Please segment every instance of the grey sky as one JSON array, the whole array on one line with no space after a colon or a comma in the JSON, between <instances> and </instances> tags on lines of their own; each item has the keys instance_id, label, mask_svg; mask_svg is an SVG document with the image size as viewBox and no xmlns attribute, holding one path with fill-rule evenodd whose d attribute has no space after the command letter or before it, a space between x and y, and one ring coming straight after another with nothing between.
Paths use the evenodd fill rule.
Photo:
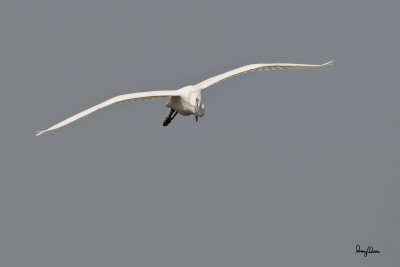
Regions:
<instances>
[{"instance_id":1,"label":"grey sky","mask_svg":"<svg viewBox=\"0 0 400 267\"><path fill-rule=\"evenodd\" d=\"M322 1L318 0L241 1L215 0L192 1L176 0L140 1L38 0L22 1L1 0L0 5L0 112L2 135L0 142L0 265L21 267L88 266L364 266L396 266L399 247L400 200L399 81L398 71L400 36L400 2L385 0ZM53 132L35 138L35 131L44 129L80 111L116 95L138 91L175 89L246 64L276 62L319 64L334 59L334 65L321 69L253 73L227 80L204 91L206 114L196 125L194 117L177 117L166 129L160 125L169 111L162 107L164 100L111 106ZM364 250L370 245L383 252L365 257L354 254L357 242Z\"/></svg>"}]
</instances>

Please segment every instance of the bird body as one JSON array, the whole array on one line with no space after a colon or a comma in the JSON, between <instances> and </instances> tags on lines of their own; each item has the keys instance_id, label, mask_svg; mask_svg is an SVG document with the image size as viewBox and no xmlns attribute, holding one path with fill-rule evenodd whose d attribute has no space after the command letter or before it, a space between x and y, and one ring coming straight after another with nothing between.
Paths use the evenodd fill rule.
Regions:
<instances>
[{"instance_id":1,"label":"bird body","mask_svg":"<svg viewBox=\"0 0 400 267\"><path fill-rule=\"evenodd\" d=\"M40 135L45 132L59 128L85 116L97 110L116 103L121 103L142 101L163 98L170 98L170 101L166 104L164 106L172 110L162 125L167 126L177 114L185 116L194 115L197 121L199 117L204 117L204 104L201 95L202 90L214 84L235 76L249 72L271 70L301 69L312 68L319 68L330 64L334 61L331 61L324 64L318 65L287 63L265 63L247 65L221 74L210 78L194 85L189 85L179 89L175 90L141 92L117 96L103 102L68 118L45 130L38 131L36 135Z\"/></svg>"},{"instance_id":2,"label":"bird body","mask_svg":"<svg viewBox=\"0 0 400 267\"><path fill-rule=\"evenodd\" d=\"M196 99L201 103L199 107L199 115L201 118L204 114L204 104L201 100L201 91L196 86L190 85L177 90L179 92L179 96L172 96L169 102L164 106L168 108L172 108L175 110L181 115L185 116L194 115L195 113Z\"/></svg>"}]
</instances>

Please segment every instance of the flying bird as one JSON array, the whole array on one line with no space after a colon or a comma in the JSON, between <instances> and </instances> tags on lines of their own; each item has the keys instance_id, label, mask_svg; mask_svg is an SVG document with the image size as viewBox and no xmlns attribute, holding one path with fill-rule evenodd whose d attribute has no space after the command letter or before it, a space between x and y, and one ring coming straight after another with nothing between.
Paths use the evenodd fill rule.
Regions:
<instances>
[{"instance_id":1,"label":"flying bird","mask_svg":"<svg viewBox=\"0 0 400 267\"><path fill-rule=\"evenodd\" d=\"M204 89L219 82L235 76L251 72L259 71L297 69L318 68L331 64L334 61L331 61L320 65L285 63L252 64L237 68L205 80L195 85L189 85L179 89L175 90L151 91L126 94L114 97L79 113L68 118L56 124L45 130L37 131L37 136L49 131L62 127L91 113L99 109L103 108L112 104L142 101L163 98L170 98L169 102L163 106L170 108L169 114L163 122L163 126L167 126L175 117L178 114L185 116L194 115L197 123L199 117L203 117L205 109L201 94Z\"/></svg>"}]
</instances>

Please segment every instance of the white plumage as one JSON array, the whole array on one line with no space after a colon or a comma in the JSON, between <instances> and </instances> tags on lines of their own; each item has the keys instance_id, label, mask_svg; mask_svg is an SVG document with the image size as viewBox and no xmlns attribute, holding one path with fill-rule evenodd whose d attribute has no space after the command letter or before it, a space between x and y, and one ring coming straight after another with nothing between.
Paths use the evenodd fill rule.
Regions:
<instances>
[{"instance_id":1,"label":"white plumage","mask_svg":"<svg viewBox=\"0 0 400 267\"><path fill-rule=\"evenodd\" d=\"M168 125L169 123L176 115L178 113L184 116L191 115L195 115L197 120L197 116L204 117L204 105L201 99L201 91L206 88L214 84L235 76L246 73L255 71L278 70L295 69L318 68L331 64L333 60L324 64L318 65L303 64L283 63L255 64L247 65L207 79L195 85L191 85L175 90L156 91L140 92L122 95L114 97L79 113L68 118L56 124L45 130L38 131L36 135L40 135L45 132L59 128L83 117L97 110L116 103L135 102L170 97L170 101L164 106L171 108L171 112L164 123L164 126Z\"/></svg>"}]
</instances>

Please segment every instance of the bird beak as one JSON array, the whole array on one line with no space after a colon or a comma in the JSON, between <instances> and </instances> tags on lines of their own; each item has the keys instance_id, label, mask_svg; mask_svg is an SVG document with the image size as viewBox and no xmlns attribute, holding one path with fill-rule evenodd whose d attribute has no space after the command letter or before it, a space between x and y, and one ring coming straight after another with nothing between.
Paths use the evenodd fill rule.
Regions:
<instances>
[{"instance_id":1,"label":"bird beak","mask_svg":"<svg viewBox=\"0 0 400 267\"><path fill-rule=\"evenodd\" d=\"M199 103L197 100L196 103L194 107L195 113L194 112L196 122L198 122L198 115L199 107Z\"/></svg>"}]
</instances>

